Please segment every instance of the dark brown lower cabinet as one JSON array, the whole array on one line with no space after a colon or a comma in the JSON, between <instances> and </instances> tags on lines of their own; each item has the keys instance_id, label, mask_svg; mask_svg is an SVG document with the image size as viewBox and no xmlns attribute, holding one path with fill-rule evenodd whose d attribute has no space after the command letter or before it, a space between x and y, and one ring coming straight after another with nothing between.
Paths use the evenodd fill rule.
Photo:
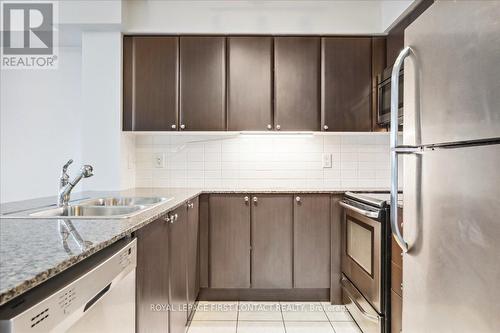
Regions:
<instances>
[{"instance_id":1,"label":"dark brown lower cabinet","mask_svg":"<svg viewBox=\"0 0 500 333\"><path fill-rule=\"evenodd\" d=\"M168 282L169 278L168 261L169 256L168 237L168 224L162 220L157 220L136 231L137 243L136 293L136 332L167 332L169 323L168 318L168 311L151 311L151 306L158 304L163 306L169 304L169 286Z\"/></svg>"},{"instance_id":2,"label":"dark brown lower cabinet","mask_svg":"<svg viewBox=\"0 0 500 333\"><path fill-rule=\"evenodd\" d=\"M294 245L293 250L294 266L294 288L330 288L330 266L331 244L330 225L331 221L330 216L330 195L326 194L302 195L296 195L294 202Z\"/></svg>"},{"instance_id":3,"label":"dark brown lower cabinet","mask_svg":"<svg viewBox=\"0 0 500 333\"><path fill-rule=\"evenodd\" d=\"M169 225L169 253L170 273L169 277L170 301L170 333L184 332L187 321L187 246L187 214L186 205L182 205L170 214L177 217L172 219Z\"/></svg>"},{"instance_id":4,"label":"dark brown lower cabinet","mask_svg":"<svg viewBox=\"0 0 500 333\"><path fill-rule=\"evenodd\" d=\"M293 195L256 195L252 197L252 212L251 216L252 234L252 257L251 261L252 265L252 288L293 288L293 282L292 273L293 261L292 257L293 253Z\"/></svg>"},{"instance_id":5,"label":"dark brown lower cabinet","mask_svg":"<svg viewBox=\"0 0 500 333\"><path fill-rule=\"evenodd\" d=\"M250 288L250 205L248 196L239 194L214 194L209 197L209 284L210 288Z\"/></svg>"},{"instance_id":6,"label":"dark brown lower cabinet","mask_svg":"<svg viewBox=\"0 0 500 333\"><path fill-rule=\"evenodd\" d=\"M187 203L187 212L188 246L188 289L188 318L192 315L193 311L192 311L198 295L200 287L200 282L199 275L200 277L199 264L199 202L198 198L196 198Z\"/></svg>"}]
</instances>

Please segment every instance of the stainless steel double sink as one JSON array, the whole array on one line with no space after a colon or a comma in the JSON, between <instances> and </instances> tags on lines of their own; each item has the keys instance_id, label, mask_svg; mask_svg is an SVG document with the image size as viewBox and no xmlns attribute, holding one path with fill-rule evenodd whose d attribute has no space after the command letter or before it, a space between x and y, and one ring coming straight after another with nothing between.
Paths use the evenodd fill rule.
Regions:
<instances>
[{"instance_id":1,"label":"stainless steel double sink","mask_svg":"<svg viewBox=\"0 0 500 333\"><path fill-rule=\"evenodd\" d=\"M168 198L164 197L107 197L103 198L89 199L76 202L66 207L57 207L43 208L15 213L4 217L23 218L58 219L64 218L79 219L106 219L128 218L143 212L160 204L170 201L173 197Z\"/></svg>"}]
</instances>

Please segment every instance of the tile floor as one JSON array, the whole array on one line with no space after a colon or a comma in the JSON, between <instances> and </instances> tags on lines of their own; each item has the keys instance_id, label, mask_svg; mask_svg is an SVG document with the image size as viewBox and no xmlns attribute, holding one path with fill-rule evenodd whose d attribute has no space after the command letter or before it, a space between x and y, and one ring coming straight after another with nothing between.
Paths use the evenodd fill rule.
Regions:
<instances>
[{"instance_id":1,"label":"tile floor","mask_svg":"<svg viewBox=\"0 0 500 333\"><path fill-rule=\"evenodd\" d=\"M332 305L326 302L199 302L187 333L312 333L361 333L361 332L343 305Z\"/></svg>"}]
</instances>

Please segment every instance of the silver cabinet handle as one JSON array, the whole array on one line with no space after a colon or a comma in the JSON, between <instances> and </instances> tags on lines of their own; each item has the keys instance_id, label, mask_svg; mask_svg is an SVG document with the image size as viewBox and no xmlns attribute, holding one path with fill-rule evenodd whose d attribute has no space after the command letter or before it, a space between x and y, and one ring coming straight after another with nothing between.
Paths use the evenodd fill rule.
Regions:
<instances>
[{"instance_id":1,"label":"silver cabinet handle","mask_svg":"<svg viewBox=\"0 0 500 333\"><path fill-rule=\"evenodd\" d=\"M174 124L172 124L171 127L172 129L176 129L178 127Z\"/></svg>"},{"instance_id":2,"label":"silver cabinet handle","mask_svg":"<svg viewBox=\"0 0 500 333\"><path fill-rule=\"evenodd\" d=\"M302 197L298 196L295 198L296 202L301 202L301 198Z\"/></svg>"},{"instance_id":3,"label":"silver cabinet handle","mask_svg":"<svg viewBox=\"0 0 500 333\"><path fill-rule=\"evenodd\" d=\"M346 292L346 296L351 300L356 307L361 313L364 316L369 320L378 323L381 319L382 318L377 315L373 315L365 311L362 307L356 300L349 290L350 289L346 286L346 282L345 278L342 278L341 281L342 290Z\"/></svg>"},{"instance_id":4,"label":"silver cabinet handle","mask_svg":"<svg viewBox=\"0 0 500 333\"><path fill-rule=\"evenodd\" d=\"M258 202L258 198L257 197L253 197L253 202L256 203Z\"/></svg>"},{"instance_id":5,"label":"silver cabinet handle","mask_svg":"<svg viewBox=\"0 0 500 333\"><path fill-rule=\"evenodd\" d=\"M328 130L329 126L328 128L328 125L324 125L323 128L324 130Z\"/></svg>"},{"instance_id":6,"label":"silver cabinet handle","mask_svg":"<svg viewBox=\"0 0 500 333\"><path fill-rule=\"evenodd\" d=\"M267 127L268 130L271 130L272 129L272 125L270 124L268 124Z\"/></svg>"},{"instance_id":7,"label":"silver cabinet handle","mask_svg":"<svg viewBox=\"0 0 500 333\"><path fill-rule=\"evenodd\" d=\"M170 222L170 219L167 215L165 218L164 216L161 220L166 223Z\"/></svg>"},{"instance_id":8,"label":"silver cabinet handle","mask_svg":"<svg viewBox=\"0 0 500 333\"><path fill-rule=\"evenodd\" d=\"M276 130L280 130L281 128L281 127L278 123L276 126Z\"/></svg>"},{"instance_id":9,"label":"silver cabinet handle","mask_svg":"<svg viewBox=\"0 0 500 333\"><path fill-rule=\"evenodd\" d=\"M180 127L181 130L185 129L186 125L185 127L185 124L181 124Z\"/></svg>"},{"instance_id":10,"label":"silver cabinet handle","mask_svg":"<svg viewBox=\"0 0 500 333\"><path fill-rule=\"evenodd\" d=\"M249 198L250 197L246 196L245 195L244 200L247 204L249 202Z\"/></svg>"},{"instance_id":11,"label":"silver cabinet handle","mask_svg":"<svg viewBox=\"0 0 500 333\"><path fill-rule=\"evenodd\" d=\"M391 158L391 177L390 200L390 218L392 233L397 243L401 248L404 253L408 252L409 248L400 231L397 224L398 218L398 207L397 203L398 189L398 154L397 150L398 146L398 119L399 99L398 95L399 91L399 73L405 58L411 54L411 47L405 47L398 56L393 67L391 78L391 102L390 106L391 114L390 128L391 126L390 136Z\"/></svg>"},{"instance_id":12,"label":"silver cabinet handle","mask_svg":"<svg viewBox=\"0 0 500 333\"><path fill-rule=\"evenodd\" d=\"M380 217L380 212L378 211L372 211L364 210L354 206L350 205L347 203L343 201L339 201L339 205L345 208L353 211L367 217L377 219Z\"/></svg>"}]
</instances>

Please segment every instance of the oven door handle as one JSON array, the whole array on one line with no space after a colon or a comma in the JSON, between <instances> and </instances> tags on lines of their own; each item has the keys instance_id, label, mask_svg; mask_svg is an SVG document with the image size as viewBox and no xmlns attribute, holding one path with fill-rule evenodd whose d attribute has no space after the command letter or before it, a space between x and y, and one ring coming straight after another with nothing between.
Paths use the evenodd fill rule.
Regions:
<instances>
[{"instance_id":1,"label":"oven door handle","mask_svg":"<svg viewBox=\"0 0 500 333\"><path fill-rule=\"evenodd\" d=\"M379 323L381 318L380 316L371 314L365 311L363 308L356 300L349 290L349 289L345 283L345 278L341 278L341 285L346 293L346 295L361 313L364 316L369 320L376 323Z\"/></svg>"},{"instance_id":2,"label":"oven door handle","mask_svg":"<svg viewBox=\"0 0 500 333\"><path fill-rule=\"evenodd\" d=\"M380 217L380 211L370 211L366 210L353 206L349 204L344 201L339 201L339 205L345 208L353 211L367 217L377 219Z\"/></svg>"}]
</instances>

